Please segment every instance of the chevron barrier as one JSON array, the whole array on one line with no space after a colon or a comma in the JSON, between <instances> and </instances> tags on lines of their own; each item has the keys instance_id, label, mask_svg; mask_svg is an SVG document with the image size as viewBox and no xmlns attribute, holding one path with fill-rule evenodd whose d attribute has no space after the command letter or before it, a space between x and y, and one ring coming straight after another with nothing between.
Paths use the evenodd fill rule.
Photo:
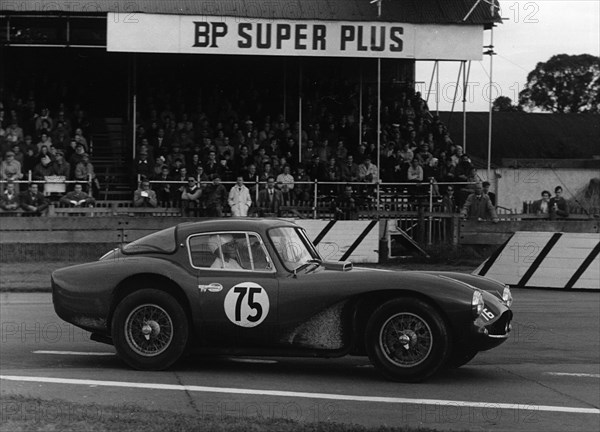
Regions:
<instances>
[{"instance_id":1,"label":"chevron barrier","mask_svg":"<svg viewBox=\"0 0 600 432\"><path fill-rule=\"evenodd\" d=\"M338 221L302 220L293 221L305 229L309 238L316 246L323 259L330 261L342 261L349 260L355 263L379 263L379 222L374 220L358 221Z\"/></svg>"},{"instance_id":2,"label":"chevron barrier","mask_svg":"<svg viewBox=\"0 0 600 432\"><path fill-rule=\"evenodd\" d=\"M511 286L527 288L588 289L600 289L600 233L561 233L520 231L515 233L479 267L472 274L490 277Z\"/></svg>"}]
</instances>

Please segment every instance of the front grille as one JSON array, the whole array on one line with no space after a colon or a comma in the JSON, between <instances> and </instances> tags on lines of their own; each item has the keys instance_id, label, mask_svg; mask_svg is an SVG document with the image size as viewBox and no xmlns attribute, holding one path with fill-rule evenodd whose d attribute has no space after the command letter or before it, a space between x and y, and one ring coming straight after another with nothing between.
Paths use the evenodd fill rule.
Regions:
<instances>
[{"instance_id":1,"label":"front grille","mask_svg":"<svg viewBox=\"0 0 600 432\"><path fill-rule=\"evenodd\" d=\"M488 327L488 334L493 335L504 335L508 333L509 329L509 325L512 318L512 311L507 310L500 316L498 320L494 322L491 326Z\"/></svg>"}]
</instances>

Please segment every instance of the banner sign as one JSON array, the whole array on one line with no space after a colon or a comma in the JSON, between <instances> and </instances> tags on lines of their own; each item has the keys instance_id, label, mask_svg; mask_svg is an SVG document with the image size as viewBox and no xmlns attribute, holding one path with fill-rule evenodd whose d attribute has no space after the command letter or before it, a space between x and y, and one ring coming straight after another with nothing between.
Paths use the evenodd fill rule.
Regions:
<instances>
[{"instance_id":1,"label":"banner sign","mask_svg":"<svg viewBox=\"0 0 600 432\"><path fill-rule=\"evenodd\" d=\"M395 58L454 60L478 60L482 59L483 27L471 25L426 25L380 22L308 21L277 20L231 17L108 13L107 50L118 52L179 53L254 55Z\"/></svg>"}]
</instances>

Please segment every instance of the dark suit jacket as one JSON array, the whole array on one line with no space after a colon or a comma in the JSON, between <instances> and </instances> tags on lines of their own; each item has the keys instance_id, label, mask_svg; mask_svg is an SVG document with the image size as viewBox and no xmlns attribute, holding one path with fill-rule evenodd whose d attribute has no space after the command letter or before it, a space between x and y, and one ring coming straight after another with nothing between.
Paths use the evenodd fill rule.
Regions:
<instances>
[{"instance_id":1,"label":"dark suit jacket","mask_svg":"<svg viewBox=\"0 0 600 432\"><path fill-rule=\"evenodd\" d=\"M541 199L540 199L533 202L531 208L531 213L536 214L536 215L541 214L541 208L543 200ZM549 215L550 209L550 202L548 202L547 212L546 215Z\"/></svg>"},{"instance_id":2,"label":"dark suit jacket","mask_svg":"<svg viewBox=\"0 0 600 432\"><path fill-rule=\"evenodd\" d=\"M569 215L568 209L568 205L565 199L561 197L557 198L558 197L552 197L549 203L550 207L550 211L551 217L568 217ZM556 203L556 210L554 208Z\"/></svg>"},{"instance_id":3,"label":"dark suit jacket","mask_svg":"<svg viewBox=\"0 0 600 432\"><path fill-rule=\"evenodd\" d=\"M46 209L49 205L48 201L42 193L38 192L37 194L32 194L29 190L21 194L20 201L21 205L24 210L29 211L25 206L32 206L37 207L37 211L41 212Z\"/></svg>"},{"instance_id":4,"label":"dark suit jacket","mask_svg":"<svg viewBox=\"0 0 600 432\"><path fill-rule=\"evenodd\" d=\"M273 189L273 197L271 201L270 197L268 188L267 188L260 191L258 195L258 206L263 214L270 213L277 215L280 213L280 208L283 204L283 195L281 191L277 189Z\"/></svg>"},{"instance_id":5,"label":"dark suit jacket","mask_svg":"<svg viewBox=\"0 0 600 432\"><path fill-rule=\"evenodd\" d=\"M4 192L0 194L0 208L7 210L8 205L16 205L18 209L20 206L20 201L19 196L17 192L13 193L13 195L9 197L5 190Z\"/></svg>"}]
</instances>

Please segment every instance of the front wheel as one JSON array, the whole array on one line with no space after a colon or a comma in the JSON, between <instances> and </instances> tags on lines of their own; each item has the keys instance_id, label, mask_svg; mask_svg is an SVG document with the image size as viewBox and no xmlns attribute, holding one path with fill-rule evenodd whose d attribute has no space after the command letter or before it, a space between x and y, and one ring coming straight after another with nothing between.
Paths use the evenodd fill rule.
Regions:
<instances>
[{"instance_id":1,"label":"front wheel","mask_svg":"<svg viewBox=\"0 0 600 432\"><path fill-rule=\"evenodd\" d=\"M409 382L415 382L424 380L439 370L448 357L450 349L450 340L445 322L438 312L430 305L423 301L411 298L398 298L386 302L374 311L367 325L366 332L366 346L369 357L374 365L388 378L396 381Z\"/></svg>"},{"instance_id":2,"label":"front wheel","mask_svg":"<svg viewBox=\"0 0 600 432\"><path fill-rule=\"evenodd\" d=\"M185 351L189 335L189 325L186 313L180 303L170 295L162 291L154 289L143 289L127 296L117 305L112 321L112 338L119 357L132 367L141 370L162 370L167 368L177 361Z\"/></svg>"}]
</instances>

